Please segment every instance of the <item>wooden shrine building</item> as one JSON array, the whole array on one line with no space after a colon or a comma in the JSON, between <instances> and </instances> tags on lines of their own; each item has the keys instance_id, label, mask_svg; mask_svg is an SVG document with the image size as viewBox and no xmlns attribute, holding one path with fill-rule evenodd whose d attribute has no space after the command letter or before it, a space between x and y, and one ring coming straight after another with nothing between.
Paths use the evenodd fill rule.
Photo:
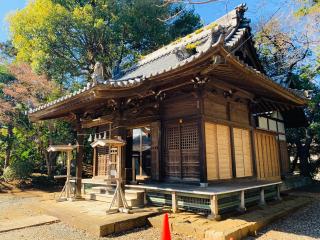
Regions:
<instances>
[{"instance_id":1,"label":"wooden shrine building","mask_svg":"<svg viewBox=\"0 0 320 240\"><path fill-rule=\"evenodd\" d=\"M77 188L80 195L83 149L83 143L88 129L93 129L102 139L105 131L113 137L118 136L126 142L121 158L123 175L126 183L137 182L136 175L146 174L148 181L144 185L160 183L167 187L172 181L176 186L200 186L204 189L224 183L235 182L250 182L277 183L288 173L289 163L285 133L285 127L298 127L306 123L302 109L307 100L301 92L283 87L266 76L258 58L253 44L249 20L244 17L246 6L241 5L214 22L146 56L131 68L126 70L121 77L110 79L99 78L78 91L29 111L30 120L35 121L62 118L74 123L78 134L77 169ZM94 177L104 177L104 161L105 150L98 146L94 155ZM143 145L140 141L141 150L133 151L134 132L137 128L141 130ZM133 162L133 152L140 155ZM108 132L110 122L112 122L112 132Z\"/></svg>"}]
</instances>

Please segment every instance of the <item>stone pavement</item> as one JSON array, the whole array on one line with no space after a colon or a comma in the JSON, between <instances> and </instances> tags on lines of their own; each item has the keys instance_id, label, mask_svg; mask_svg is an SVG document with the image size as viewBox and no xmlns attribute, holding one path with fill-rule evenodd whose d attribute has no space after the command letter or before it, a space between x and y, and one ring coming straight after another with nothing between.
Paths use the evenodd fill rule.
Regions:
<instances>
[{"instance_id":1,"label":"stone pavement","mask_svg":"<svg viewBox=\"0 0 320 240\"><path fill-rule=\"evenodd\" d=\"M227 219L220 221L210 220L202 216L185 212L174 214L169 214L169 221L173 232L180 233L194 237L197 239L224 240L235 239L240 239L249 235L254 235L262 228L271 222L280 218L304 206L312 201L310 198L302 197L298 197L292 198L288 197L288 198L280 202L271 203L268 205L239 216L229 217ZM148 218L150 223L153 227L161 228L162 226L163 215Z\"/></svg>"},{"instance_id":2,"label":"stone pavement","mask_svg":"<svg viewBox=\"0 0 320 240\"><path fill-rule=\"evenodd\" d=\"M25 217L12 220L4 220L0 221L0 233L30 227L37 226L59 222L58 218L46 215L39 215L37 216Z\"/></svg>"},{"instance_id":3,"label":"stone pavement","mask_svg":"<svg viewBox=\"0 0 320 240\"><path fill-rule=\"evenodd\" d=\"M44 207L47 206L46 210L47 214L51 215L56 217L66 224L79 229L84 230L96 236L105 236L110 234L122 232L145 226L148 224L148 217L157 215L161 209L154 207L149 207L133 209L131 214L121 213L106 214L106 211L108 204L104 202L83 200L81 201L67 202L69 201L61 202L57 202L53 200L47 200L42 203Z\"/></svg>"}]
</instances>

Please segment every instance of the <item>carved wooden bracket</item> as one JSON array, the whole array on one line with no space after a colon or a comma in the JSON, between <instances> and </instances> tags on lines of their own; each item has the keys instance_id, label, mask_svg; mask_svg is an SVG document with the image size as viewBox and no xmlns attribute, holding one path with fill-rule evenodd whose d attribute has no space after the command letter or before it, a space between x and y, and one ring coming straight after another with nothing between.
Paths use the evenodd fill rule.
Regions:
<instances>
[{"instance_id":1,"label":"carved wooden bracket","mask_svg":"<svg viewBox=\"0 0 320 240\"><path fill-rule=\"evenodd\" d=\"M201 76L197 76L192 79L191 80L192 84L193 82L194 88L203 88L203 86L210 80L208 79L210 78Z\"/></svg>"}]
</instances>

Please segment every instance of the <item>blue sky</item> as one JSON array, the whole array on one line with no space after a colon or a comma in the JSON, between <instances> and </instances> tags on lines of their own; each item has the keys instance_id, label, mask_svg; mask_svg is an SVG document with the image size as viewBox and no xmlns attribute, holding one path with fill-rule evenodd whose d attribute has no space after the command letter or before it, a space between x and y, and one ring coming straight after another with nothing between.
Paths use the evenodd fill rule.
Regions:
<instances>
[{"instance_id":1,"label":"blue sky","mask_svg":"<svg viewBox=\"0 0 320 240\"><path fill-rule=\"evenodd\" d=\"M285 2L285 0L227 0L220 0L220 1L207 4L199 5L195 5L195 9L197 13L199 13L202 19L205 24L209 23L222 16L228 11L232 10L233 8L242 3L246 3L249 9L246 16L252 19L253 25L260 18L268 19L279 7L283 6L283 2ZM7 40L9 38L9 34L8 27L5 20L6 16L11 12L15 11L22 8L27 4L27 0L0 0L0 42ZM282 11L286 9L281 9Z\"/></svg>"}]
</instances>

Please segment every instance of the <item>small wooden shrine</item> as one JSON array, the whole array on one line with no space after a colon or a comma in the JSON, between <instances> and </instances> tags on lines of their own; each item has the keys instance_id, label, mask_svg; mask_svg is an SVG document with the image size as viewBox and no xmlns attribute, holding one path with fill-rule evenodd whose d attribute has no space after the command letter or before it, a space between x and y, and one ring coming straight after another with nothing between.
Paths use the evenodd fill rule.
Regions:
<instances>
[{"instance_id":1,"label":"small wooden shrine","mask_svg":"<svg viewBox=\"0 0 320 240\"><path fill-rule=\"evenodd\" d=\"M110 139L120 136L125 145L117 145L117 151L121 149L120 170L126 184L136 180L137 173L144 176L147 181L144 186L155 183L160 187L173 182L177 189L186 185L192 186L215 187L217 182L226 184L230 183L253 182L256 189L260 189L266 181L278 183L289 171L289 161L284 127L298 127L306 124L303 108L307 100L302 92L284 87L267 77L259 61L253 42L249 20L244 17L246 6L241 5L213 23L146 56L131 68L124 71L122 75L109 79L103 79L101 75L98 81L89 84L82 89L29 111L29 117L33 121L63 118L73 123L78 134L77 169L77 192L80 193L84 135L88 129L94 129L95 133L108 132L110 121L115 129L110 133ZM91 144L94 149L93 172L94 178L105 177L112 168L107 168L108 161L113 161L104 145L108 145L112 142L100 139ZM211 211L218 202L215 196L216 192L212 191L211 206ZM180 202L188 201L191 193L187 196L180 196ZM235 190L248 191L238 184ZM133 146L140 146L138 152ZM147 134L142 129L148 129Z\"/></svg>"},{"instance_id":2,"label":"small wooden shrine","mask_svg":"<svg viewBox=\"0 0 320 240\"><path fill-rule=\"evenodd\" d=\"M72 152L77 147L70 144L68 145L50 145L47 150L49 152L60 152L64 154L66 154L66 165L67 171L66 175L63 175L55 176L55 179L64 178L66 179L65 184L57 200L58 201L62 201L66 200L71 201L75 199L75 191L72 190L72 186L71 181L73 178L71 175L71 170Z\"/></svg>"}]
</instances>

